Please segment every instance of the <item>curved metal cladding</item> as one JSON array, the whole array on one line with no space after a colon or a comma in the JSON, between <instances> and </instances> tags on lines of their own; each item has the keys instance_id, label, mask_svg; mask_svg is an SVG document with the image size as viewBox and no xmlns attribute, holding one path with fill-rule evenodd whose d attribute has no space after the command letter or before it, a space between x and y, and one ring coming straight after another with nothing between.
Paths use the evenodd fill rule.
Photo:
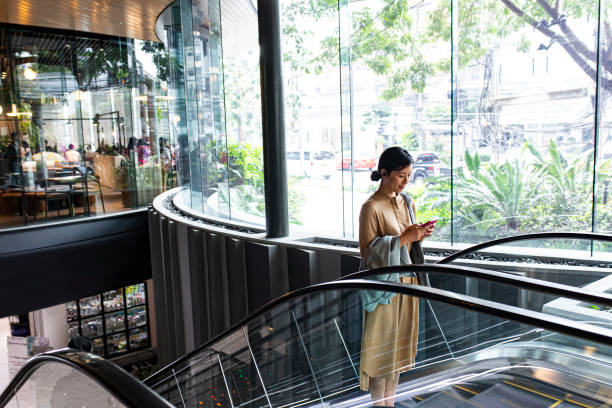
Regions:
<instances>
[{"instance_id":1,"label":"curved metal cladding","mask_svg":"<svg viewBox=\"0 0 612 408\"><path fill-rule=\"evenodd\" d=\"M180 203L180 188L158 195L148 211L156 314L158 321L158 333L160 362L165 365L217 335L266 303L288 292L315 284L332 281L358 271L360 258L356 243L326 240L306 236L274 239L267 238L264 230L219 219L204 218ZM473 263L480 268L477 275L463 279L463 285L454 283L450 288L446 281L449 273L462 268L429 265L423 266L430 274L433 286L477 297L491 298L485 287L468 288L468 281L478 279L484 281L482 269L497 270L495 264ZM536 291L544 291L536 279L522 278L521 286ZM513 279L504 273L491 274L492 280L511 286ZM516 306L520 305L521 289L513 288ZM570 286L561 289L571 291ZM461 265L469 264L469 259Z\"/></svg>"}]
</instances>

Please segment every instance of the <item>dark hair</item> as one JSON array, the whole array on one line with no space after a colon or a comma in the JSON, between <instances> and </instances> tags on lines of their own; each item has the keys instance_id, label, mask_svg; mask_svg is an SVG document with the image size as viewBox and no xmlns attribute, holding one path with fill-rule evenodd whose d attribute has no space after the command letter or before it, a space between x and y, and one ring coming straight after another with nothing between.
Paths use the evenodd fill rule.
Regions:
<instances>
[{"instance_id":1,"label":"dark hair","mask_svg":"<svg viewBox=\"0 0 612 408\"><path fill-rule=\"evenodd\" d=\"M88 337L84 336L77 336L72 338L68 344L68 347L79 350L87 352L91 352L93 348L93 344L92 342Z\"/></svg>"},{"instance_id":2,"label":"dark hair","mask_svg":"<svg viewBox=\"0 0 612 408\"><path fill-rule=\"evenodd\" d=\"M70 150L74 149L74 145L73 144L69 144L68 149L69 147L69 151Z\"/></svg>"},{"instance_id":3,"label":"dark hair","mask_svg":"<svg viewBox=\"0 0 612 408\"><path fill-rule=\"evenodd\" d=\"M371 181L379 181L382 177L381 171L385 169L388 175L394 170L399 170L413 164L414 160L407 150L399 146L395 146L386 149L381 155L378 161L378 169L371 173Z\"/></svg>"}]
</instances>

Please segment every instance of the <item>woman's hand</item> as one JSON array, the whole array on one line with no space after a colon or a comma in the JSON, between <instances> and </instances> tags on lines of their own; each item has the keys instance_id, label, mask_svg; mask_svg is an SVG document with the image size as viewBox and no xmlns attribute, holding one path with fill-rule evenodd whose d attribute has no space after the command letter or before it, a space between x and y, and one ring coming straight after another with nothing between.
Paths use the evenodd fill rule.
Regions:
<instances>
[{"instance_id":1,"label":"woman's hand","mask_svg":"<svg viewBox=\"0 0 612 408\"><path fill-rule=\"evenodd\" d=\"M425 238L432 235L434 228L435 228L433 224L425 227L422 227L417 224L412 224L404 230L400 238L402 245L413 242L417 241L421 241Z\"/></svg>"}]
</instances>

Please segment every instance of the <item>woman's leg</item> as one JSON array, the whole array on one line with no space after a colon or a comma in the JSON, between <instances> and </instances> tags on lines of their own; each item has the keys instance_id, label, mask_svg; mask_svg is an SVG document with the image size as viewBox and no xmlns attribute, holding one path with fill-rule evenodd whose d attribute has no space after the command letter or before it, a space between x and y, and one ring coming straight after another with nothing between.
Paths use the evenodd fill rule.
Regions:
<instances>
[{"instance_id":1,"label":"woman's leg","mask_svg":"<svg viewBox=\"0 0 612 408\"><path fill-rule=\"evenodd\" d=\"M381 377L370 377L369 382L369 389L371 394L371 398L375 406L386 406L386 401L383 400L385 396L386 382L385 378Z\"/></svg>"},{"instance_id":2,"label":"woman's leg","mask_svg":"<svg viewBox=\"0 0 612 408\"><path fill-rule=\"evenodd\" d=\"M385 396L385 405L388 407L393 407L395 399L396 391L398 386L399 378L399 374L396 373L393 377L386 380L385 383L384 398Z\"/></svg>"}]
</instances>

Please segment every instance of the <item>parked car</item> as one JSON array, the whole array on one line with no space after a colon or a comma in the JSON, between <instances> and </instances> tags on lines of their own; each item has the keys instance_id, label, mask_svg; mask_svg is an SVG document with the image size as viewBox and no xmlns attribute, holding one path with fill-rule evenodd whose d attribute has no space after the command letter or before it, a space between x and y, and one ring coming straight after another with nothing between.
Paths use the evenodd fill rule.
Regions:
<instances>
[{"instance_id":1,"label":"parked car","mask_svg":"<svg viewBox=\"0 0 612 408\"><path fill-rule=\"evenodd\" d=\"M418 154L417 155L412 174L411 181L416 184L420 184L430 177L450 177L451 171L449 167L444 164L436 154L432 152L427 152Z\"/></svg>"},{"instance_id":2,"label":"parked car","mask_svg":"<svg viewBox=\"0 0 612 408\"><path fill-rule=\"evenodd\" d=\"M309 177L311 170L310 158L311 154L309 151L297 151L293 150L291 151L287 151L286 155L287 173L289 176L304 177L304 176Z\"/></svg>"},{"instance_id":3,"label":"parked car","mask_svg":"<svg viewBox=\"0 0 612 408\"><path fill-rule=\"evenodd\" d=\"M352 168L356 170L373 170L377 167L377 163L376 158L368 154L362 153L355 153L353 159L353 164ZM351 157L350 152L343 152L341 156L337 158L336 164L336 168L346 170L351 169Z\"/></svg>"},{"instance_id":4,"label":"parked car","mask_svg":"<svg viewBox=\"0 0 612 408\"><path fill-rule=\"evenodd\" d=\"M335 171L335 164L334 153L331 151L326 151L322 150L320 151L316 151L312 156L310 174L311 177L321 177L327 180L332 176Z\"/></svg>"}]
</instances>

